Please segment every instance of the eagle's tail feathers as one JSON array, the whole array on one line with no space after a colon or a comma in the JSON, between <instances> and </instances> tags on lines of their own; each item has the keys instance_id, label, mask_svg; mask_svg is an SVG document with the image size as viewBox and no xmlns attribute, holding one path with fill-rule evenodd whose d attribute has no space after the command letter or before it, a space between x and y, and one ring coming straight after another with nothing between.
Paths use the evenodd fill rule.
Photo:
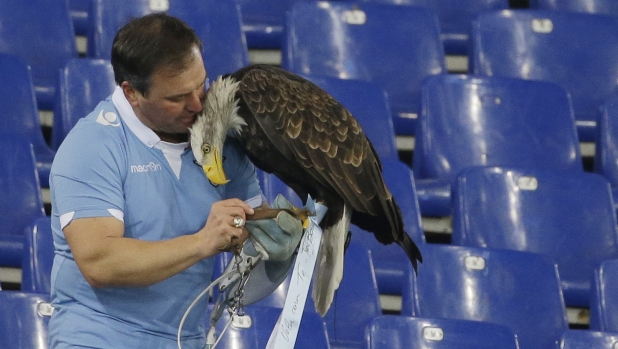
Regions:
<instances>
[{"instance_id":1,"label":"eagle's tail feathers","mask_svg":"<svg viewBox=\"0 0 618 349\"><path fill-rule=\"evenodd\" d=\"M403 239L398 240L397 242L403 249L410 260L416 273L418 272L418 262L422 263L422 256L420 251L418 247L412 240L407 233L404 232Z\"/></svg>"},{"instance_id":2,"label":"eagle's tail feathers","mask_svg":"<svg viewBox=\"0 0 618 349\"><path fill-rule=\"evenodd\" d=\"M334 299L334 293L338 288L343 276L344 252L347 234L349 228L351 216L351 211L349 207L344 206L344 213L341 220L331 227L324 230L322 240L317 258L314 278L313 283L312 297L314 301L316 311L322 316L326 314L330 307Z\"/></svg>"}]
</instances>

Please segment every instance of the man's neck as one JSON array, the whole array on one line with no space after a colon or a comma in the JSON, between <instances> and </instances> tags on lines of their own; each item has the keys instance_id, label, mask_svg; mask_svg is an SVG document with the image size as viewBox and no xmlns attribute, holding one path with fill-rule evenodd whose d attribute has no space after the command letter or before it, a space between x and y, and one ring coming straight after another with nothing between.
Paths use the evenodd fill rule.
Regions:
<instances>
[{"instance_id":1,"label":"man's neck","mask_svg":"<svg viewBox=\"0 0 618 349\"><path fill-rule=\"evenodd\" d=\"M162 141L170 143L178 143L187 142L189 134L187 133L166 133L158 132L154 131L159 137Z\"/></svg>"}]
</instances>

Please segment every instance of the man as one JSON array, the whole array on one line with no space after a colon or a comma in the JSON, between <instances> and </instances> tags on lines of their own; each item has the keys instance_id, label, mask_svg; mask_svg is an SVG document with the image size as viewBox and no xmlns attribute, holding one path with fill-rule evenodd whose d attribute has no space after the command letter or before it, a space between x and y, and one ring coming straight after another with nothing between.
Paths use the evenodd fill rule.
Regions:
<instances>
[{"instance_id":1,"label":"man","mask_svg":"<svg viewBox=\"0 0 618 349\"><path fill-rule=\"evenodd\" d=\"M210 283L214 256L221 251L240 248L249 235L243 226L244 218L263 202L253 166L232 141L226 144L225 161L226 173L232 174L227 185L215 186L208 182L201 167L195 165L188 144L188 130L201 110L208 78L201 55L202 43L193 30L180 20L165 14L152 14L131 21L117 33L112 50L112 63L118 88L75 126L57 152L50 177L55 255L52 273L52 304L56 308L49 322L50 347L55 349L74 347L103 348L176 348L176 333L181 317L189 305ZM206 305L204 300L190 314L183 327L183 348L203 348Z\"/></svg>"}]
</instances>

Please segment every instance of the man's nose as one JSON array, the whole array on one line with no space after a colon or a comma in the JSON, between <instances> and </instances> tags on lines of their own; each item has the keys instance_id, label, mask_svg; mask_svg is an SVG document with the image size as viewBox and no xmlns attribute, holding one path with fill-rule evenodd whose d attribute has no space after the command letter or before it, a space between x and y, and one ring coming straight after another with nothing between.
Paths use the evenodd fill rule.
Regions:
<instances>
[{"instance_id":1,"label":"man's nose","mask_svg":"<svg viewBox=\"0 0 618 349\"><path fill-rule=\"evenodd\" d=\"M188 110L192 112L201 112L203 108L202 102L204 94L203 90L199 92L195 91L188 96L187 107Z\"/></svg>"}]
</instances>

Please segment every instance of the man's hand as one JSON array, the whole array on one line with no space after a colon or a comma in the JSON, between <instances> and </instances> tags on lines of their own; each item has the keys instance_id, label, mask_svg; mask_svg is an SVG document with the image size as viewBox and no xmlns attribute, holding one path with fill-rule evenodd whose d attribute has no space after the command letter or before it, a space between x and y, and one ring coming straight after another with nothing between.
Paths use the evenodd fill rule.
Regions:
<instances>
[{"instance_id":1,"label":"man's hand","mask_svg":"<svg viewBox=\"0 0 618 349\"><path fill-rule=\"evenodd\" d=\"M203 238L205 250L208 256L214 255L222 251L227 251L238 252L250 235L245 227L246 216L254 213L254 209L240 199L229 199L217 202L212 205L211 210L204 228L197 233Z\"/></svg>"}]
</instances>

